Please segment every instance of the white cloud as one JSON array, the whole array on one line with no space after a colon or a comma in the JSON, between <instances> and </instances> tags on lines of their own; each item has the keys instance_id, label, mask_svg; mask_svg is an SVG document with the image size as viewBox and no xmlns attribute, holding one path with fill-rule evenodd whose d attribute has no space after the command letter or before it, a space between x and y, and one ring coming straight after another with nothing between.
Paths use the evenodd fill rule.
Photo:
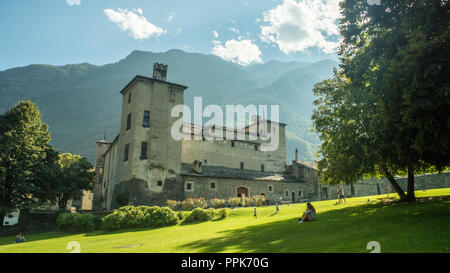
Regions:
<instances>
[{"instance_id":1,"label":"white cloud","mask_svg":"<svg viewBox=\"0 0 450 273\"><path fill-rule=\"evenodd\" d=\"M239 64L245 66L255 62L262 62L261 57L260 59L261 52L258 47L250 40L241 40L237 41L233 39L226 41L224 45L218 41L213 41L214 45L212 50L212 54L219 56L225 60L234 62Z\"/></svg>"},{"instance_id":2,"label":"white cloud","mask_svg":"<svg viewBox=\"0 0 450 273\"><path fill-rule=\"evenodd\" d=\"M219 36L218 32L214 30L213 32L212 30L212 34L213 34L215 38L218 38Z\"/></svg>"},{"instance_id":3,"label":"white cloud","mask_svg":"<svg viewBox=\"0 0 450 273\"><path fill-rule=\"evenodd\" d=\"M168 22L172 22L175 16L177 15L176 12L171 12L168 17L167 20Z\"/></svg>"},{"instance_id":4,"label":"white cloud","mask_svg":"<svg viewBox=\"0 0 450 273\"><path fill-rule=\"evenodd\" d=\"M237 34L239 34L239 30L237 28L233 27L230 27L227 29Z\"/></svg>"},{"instance_id":5,"label":"white cloud","mask_svg":"<svg viewBox=\"0 0 450 273\"><path fill-rule=\"evenodd\" d=\"M301 0L298 2L295 0L283 0L283 3L263 13L265 25L261 26L261 32L260 37L263 42L276 44L283 53L287 54L298 51L303 53L309 48L316 47L326 53L331 53L335 52L339 43L337 35L339 35L338 22L337 22L340 17L339 8L339 0Z\"/></svg>"},{"instance_id":6,"label":"white cloud","mask_svg":"<svg viewBox=\"0 0 450 273\"><path fill-rule=\"evenodd\" d=\"M66 3L71 6L75 5L79 5L77 6L81 5L81 0L66 0Z\"/></svg>"},{"instance_id":7,"label":"white cloud","mask_svg":"<svg viewBox=\"0 0 450 273\"><path fill-rule=\"evenodd\" d=\"M143 16L143 12L141 8L130 10L120 8L116 11L111 9L105 9L104 12L108 19L114 23L123 31L128 31L131 36L135 39L146 39L152 36L156 36L157 37L166 33L167 31L147 21L147 19Z\"/></svg>"}]
</instances>

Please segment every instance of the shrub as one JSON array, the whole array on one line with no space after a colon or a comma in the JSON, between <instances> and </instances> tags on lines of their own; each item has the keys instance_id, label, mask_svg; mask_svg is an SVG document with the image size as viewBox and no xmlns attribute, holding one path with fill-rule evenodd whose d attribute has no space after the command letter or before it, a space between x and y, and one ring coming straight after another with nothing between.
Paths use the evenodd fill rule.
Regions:
<instances>
[{"instance_id":1,"label":"shrub","mask_svg":"<svg viewBox=\"0 0 450 273\"><path fill-rule=\"evenodd\" d=\"M250 205L251 199L251 198L244 196L243 195L240 199L240 202L241 206L246 207Z\"/></svg>"},{"instance_id":2,"label":"shrub","mask_svg":"<svg viewBox=\"0 0 450 273\"><path fill-rule=\"evenodd\" d=\"M213 208L207 210L200 208L194 208L191 213L185 218L184 222L206 221L212 220L214 218L215 214L215 209L211 209Z\"/></svg>"},{"instance_id":3,"label":"shrub","mask_svg":"<svg viewBox=\"0 0 450 273\"><path fill-rule=\"evenodd\" d=\"M182 208L189 211L194 209L197 208L205 208L207 207L207 203L204 198L189 198L181 202Z\"/></svg>"},{"instance_id":4,"label":"shrub","mask_svg":"<svg viewBox=\"0 0 450 273\"><path fill-rule=\"evenodd\" d=\"M211 206L216 209L221 208L223 208L226 204L226 200L222 199L215 198L210 200Z\"/></svg>"},{"instance_id":5,"label":"shrub","mask_svg":"<svg viewBox=\"0 0 450 273\"><path fill-rule=\"evenodd\" d=\"M169 207L159 207L155 206L151 207L147 206L142 206L136 207L130 206L126 206L120 208L102 219L102 226L104 230L117 230L126 228L143 227L159 226L177 224L178 220L177 214Z\"/></svg>"},{"instance_id":6,"label":"shrub","mask_svg":"<svg viewBox=\"0 0 450 273\"><path fill-rule=\"evenodd\" d=\"M101 221L100 217L87 213L62 213L56 218L57 227L59 230L71 232L83 232L92 231L100 228L101 224Z\"/></svg>"},{"instance_id":7,"label":"shrub","mask_svg":"<svg viewBox=\"0 0 450 273\"><path fill-rule=\"evenodd\" d=\"M185 211L179 211L178 213L177 211L177 216L180 221L181 221L188 217L190 213Z\"/></svg>"},{"instance_id":8,"label":"shrub","mask_svg":"<svg viewBox=\"0 0 450 273\"><path fill-rule=\"evenodd\" d=\"M216 210L216 215L217 215L221 218L225 218L229 216L230 214L229 209L225 208L221 208L223 209Z\"/></svg>"},{"instance_id":9,"label":"shrub","mask_svg":"<svg viewBox=\"0 0 450 273\"><path fill-rule=\"evenodd\" d=\"M166 200L167 206L173 210L175 210L177 206L179 203L178 201L174 200Z\"/></svg>"},{"instance_id":10,"label":"shrub","mask_svg":"<svg viewBox=\"0 0 450 273\"><path fill-rule=\"evenodd\" d=\"M227 204L232 208L234 208L240 205L241 203L241 199L238 197L231 197L233 198L228 198L227 200Z\"/></svg>"},{"instance_id":11,"label":"shrub","mask_svg":"<svg viewBox=\"0 0 450 273\"><path fill-rule=\"evenodd\" d=\"M251 197L250 205L253 206L260 206L264 205L264 204L266 200L264 195L256 195Z\"/></svg>"}]
</instances>

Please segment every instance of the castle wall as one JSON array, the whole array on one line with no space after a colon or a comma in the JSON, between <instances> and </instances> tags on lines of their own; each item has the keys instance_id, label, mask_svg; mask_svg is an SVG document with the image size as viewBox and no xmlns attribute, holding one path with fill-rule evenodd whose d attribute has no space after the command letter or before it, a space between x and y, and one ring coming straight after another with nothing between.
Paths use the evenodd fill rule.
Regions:
<instances>
[{"instance_id":1,"label":"castle wall","mask_svg":"<svg viewBox=\"0 0 450 273\"><path fill-rule=\"evenodd\" d=\"M185 198L198 198L202 197L208 200L215 198L219 198L224 199L237 196L237 189L240 187L245 187L248 191L248 196L264 194L271 204L281 201L299 202L309 200L307 201L317 200L315 194L310 195L310 190L315 187L309 183L286 182L268 181L249 180L239 179L232 179L186 176L184 176L184 192ZM191 183L191 190L188 190L187 183ZM215 187L211 188L211 183L215 183Z\"/></svg>"},{"instance_id":2,"label":"castle wall","mask_svg":"<svg viewBox=\"0 0 450 273\"><path fill-rule=\"evenodd\" d=\"M284 171L285 167L286 157L281 155L279 151L271 152L265 152L260 150L260 146L252 142L224 140L182 140L182 146L181 161L185 163L192 163L195 159L205 164L215 166L222 166L232 168L240 168L242 161L244 164L244 168L246 169L262 171L262 165L264 165L264 171ZM232 142L234 142L234 147L232 146Z\"/></svg>"},{"instance_id":3,"label":"castle wall","mask_svg":"<svg viewBox=\"0 0 450 273\"><path fill-rule=\"evenodd\" d=\"M382 194L386 194L386 185L391 188L390 192L395 195L395 191L387 179L370 178L352 184L345 184L343 185L345 197L353 197L375 195ZM422 190L442 188L450 188L450 173L444 173L440 174L432 174L415 176L415 190ZM321 187L328 189L328 198L322 195L322 199L337 199L337 185L330 185L322 184ZM395 178L400 187L406 192L407 188L407 178Z\"/></svg>"}]
</instances>

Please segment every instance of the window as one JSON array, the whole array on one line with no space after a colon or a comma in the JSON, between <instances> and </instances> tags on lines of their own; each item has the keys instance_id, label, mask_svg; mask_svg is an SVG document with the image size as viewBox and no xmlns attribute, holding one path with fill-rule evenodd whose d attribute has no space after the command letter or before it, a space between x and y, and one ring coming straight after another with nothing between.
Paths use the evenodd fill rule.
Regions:
<instances>
[{"instance_id":1,"label":"window","mask_svg":"<svg viewBox=\"0 0 450 273\"><path fill-rule=\"evenodd\" d=\"M157 186L161 187L163 183L162 182L160 179L158 182L157 180Z\"/></svg>"},{"instance_id":2,"label":"window","mask_svg":"<svg viewBox=\"0 0 450 273\"><path fill-rule=\"evenodd\" d=\"M235 144L233 140L231 143L232 148L233 147L235 147Z\"/></svg>"},{"instance_id":3,"label":"window","mask_svg":"<svg viewBox=\"0 0 450 273\"><path fill-rule=\"evenodd\" d=\"M205 158L204 163L207 164L207 159L206 160Z\"/></svg>"},{"instance_id":4,"label":"window","mask_svg":"<svg viewBox=\"0 0 450 273\"><path fill-rule=\"evenodd\" d=\"M131 114L132 113L128 114L127 118L126 129L127 130L129 130L131 127Z\"/></svg>"},{"instance_id":5,"label":"window","mask_svg":"<svg viewBox=\"0 0 450 273\"><path fill-rule=\"evenodd\" d=\"M285 192L286 197L290 196L289 195L289 191L287 189Z\"/></svg>"},{"instance_id":6,"label":"window","mask_svg":"<svg viewBox=\"0 0 450 273\"><path fill-rule=\"evenodd\" d=\"M141 145L141 154L140 158L143 159L147 159L147 142L142 142Z\"/></svg>"},{"instance_id":7,"label":"window","mask_svg":"<svg viewBox=\"0 0 450 273\"><path fill-rule=\"evenodd\" d=\"M262 164L261 167L261 171L264 172L264 164Z\"/></svg>"},{"instance_id":8,"label":"window","mask_svg":"<svg viewBox=\"0 0 450 273\"><path fill-rule=\"evenodd\" d=\"M241 162L240 165L240 169L243 170L244 168L244 162Z\"/></svg>"},{"instance_id":9,"label":"window","mask_svg":"<svg viewBox=\"0 0 450 273\"><path fill-rule=\"evenodd\" d=\"M273 191L273 189L272 185L269 185L268 187L268 191L271 192Z\"/></svg>"},{"instance_id":10,"label":"window","mask_svg":"<svg viewBox=\"0 0 450 273\"><path fill-rule=\"evenodd\" d=\"M300 198L301 197L303 196L302 191L299 191L298 193Z\"/></svg>"},{"instance_id":11,"label":"window","mask_svg":"<svg viewBox=\"0 0 450 273\"><path fill-rule=\"evenodd\" d=\"M131 91L128 95L128 105L131 101Z\"/></svg>"},{"instance_id":12,"label":"window","mask_svg":"<svg viewBox=\"0 0 450 273\"><path fill-rule=\"evenodd\" d=\"M217 188L216 187L216 183L215 182L211 182L210 184L210 188L213 189Z\"/></svg>"},{"instance_id":13,"label":"window","mask_svg":"<svg viewBox=\"0 0 450 273\"><path fill-rule=\"evenodd\" d=\"M175 102L175 92L171 87L170 90L170 97L169 101L171 102Z\"/></svg>"},{"instance_id":14,"label":"window","mask_svg":"<svg viewBox=\"0 0 450 273\"><path fill-rule=\"evenodd\" d=\"M186 189L185 187L186 191L193 191L193 182L186 182Z\"/></svg>"},{"instance_id":15,"label":"window","mask_svg":"<svg viewBox=\"0 0 450 273\"><path fill-rule=\"evenodd\" d=\"M148 111L144 111L143 122L143 127L149 127L150 125L150 112Z\"/></svg>"},{"instance_id":16,"label":"window","mask_svg":"<svg viewBox=\"0 0 450 273\"><path fill-rule=\"evenodd\" d=\"M353 183L351 183L351 195L355 195L355 189Z\"/></svg>"},{"instance_id":17,"label":"window","mask_svg":"<svg viewBox=\"0 0 450 273\"><path fill-rule=\"evenodd\" d=\"M128 161L129 148L129 144L127 144L125 145L124 154L124 161Z\"/></svg>"},{"instance_id":18,"label":"window","mask_svg":"<svg viewBox=\"0 0 450 273\"><path fill-rule=\"evenodd\" d=\"M256 144L254 147L255 152L256 151L258 150L258 146Z\"/></svg>"}]
</instances>

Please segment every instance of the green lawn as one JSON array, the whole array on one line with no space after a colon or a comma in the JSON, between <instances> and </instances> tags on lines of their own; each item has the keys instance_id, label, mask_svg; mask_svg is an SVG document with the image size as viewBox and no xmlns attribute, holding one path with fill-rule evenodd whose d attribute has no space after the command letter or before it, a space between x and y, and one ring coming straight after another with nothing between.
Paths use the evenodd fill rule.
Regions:
<instances>
[{"instance_id":1,"label":"green lawn","mask_svg":"<svg viewBox=\"0 0 450 273\"><path fill-rule=\"evenodd\" d=\"M258 208L258 218L253 217L253 208L240 208L231 210L231 216L225 219L193 224L181 224L169 227L136 229L119 232L95 232L79 234L51 233L26 234L27 242L13 245L14 236L0 238L0 252L53 252L71 252L65 248L70 241L79 241L82 253L91 252L255 252L370 252L366 248L368 241L379 241L382 252L450 252L450 188L415 192L418 197L426 197L413 204L380 202L376 199L384 195L365 197L348 198L346 204L336 204L336 200L314 202L318 215L318 221L297 224L298 217L305 208L305 204L286 205L280 206L280 213L271 216L275 210L274 206ZM443 196L430 198L432 196Z\"/></svg>"}]
</instances>

